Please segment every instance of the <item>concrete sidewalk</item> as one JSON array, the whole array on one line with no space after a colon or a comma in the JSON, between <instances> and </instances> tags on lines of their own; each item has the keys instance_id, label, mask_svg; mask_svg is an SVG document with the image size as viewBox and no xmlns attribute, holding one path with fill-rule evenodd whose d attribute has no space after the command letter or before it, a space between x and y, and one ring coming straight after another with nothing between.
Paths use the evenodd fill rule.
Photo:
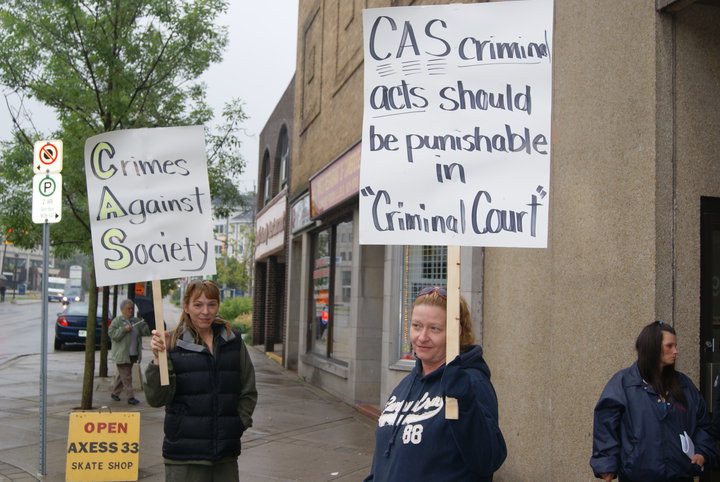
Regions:
<instances>
[{"instance_id":1,"label":"concrete sidewalk","mask_svg":"<svg viewBox=\"0 0 720 482\"><path fill-rule=\"evenodd\" d=\"M325 392L299 380L296 375L284 369L256 348L250 346L250 352L256 371L259 400L254 416L254 425L242 437L243 450L239 460L240 481L360 481L368 473L373 452L375 422L355 409ZM69 352L50 352L48 357L46 477L39 477L39 385L40 355L19 356L0 364L0 481L65 481L65 471L69 414L80 404L84 351ZM141 447L139 481L164 481L164 471L161 452L163 433L164 409L151 408L146 404L142 391L138 390L135 395L142 403L136 406L128 405L126 399L116 402L110 399L110 388L115 367L111 362L109 378L95 378L93 405L98 409L104 406L114 411L137 411L141 413ZM149 339L144 338L143 367L150 360ZM166 319L175 319L177 309L165 303Z\"/></svg>"}]
</instances>

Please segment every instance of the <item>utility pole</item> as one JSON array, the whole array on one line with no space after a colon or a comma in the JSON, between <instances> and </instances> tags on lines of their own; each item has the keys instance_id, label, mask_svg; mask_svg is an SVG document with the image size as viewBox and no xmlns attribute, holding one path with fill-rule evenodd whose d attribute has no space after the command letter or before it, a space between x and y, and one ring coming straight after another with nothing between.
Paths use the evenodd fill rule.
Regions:
<instances>
[{"instance_id":1,"label":"utility pole","mask_svg":"<svg viewBox=\"0 0 720 482\"><path fill-rule=\"evenodd\" d=\"M16 293L18 284L17 275L17 269L19 254L15 252L15 259L13 273L13 295L12 299L14 303L16 299Z\"/></svg>"},{"instance_id":2,"label":"utility pole","mask_svg":"<svg viewBox=\"0 0 720 482\"><path fill-rule=\"evenodd\" d=\"M229 243L228 245L229 231L229 216L227 216L226 219L224 233L224 262L225 272L223 278L222 290L222 294L221 299L224 300L225 298L227 285L226 280L227 279L228 255Z\"/></svg>"},{"instance_id":3,"label":"utility pole","mask_svg":"<svg viewBox=\"0 0 720 482\"><path fill-rule=\"evenodd\" d=\"M0 273L1 275L4 268L8 243L7 238L7 234L4 238L4 246L2 259L0 259Z\"/></svg>"}]
</instances>

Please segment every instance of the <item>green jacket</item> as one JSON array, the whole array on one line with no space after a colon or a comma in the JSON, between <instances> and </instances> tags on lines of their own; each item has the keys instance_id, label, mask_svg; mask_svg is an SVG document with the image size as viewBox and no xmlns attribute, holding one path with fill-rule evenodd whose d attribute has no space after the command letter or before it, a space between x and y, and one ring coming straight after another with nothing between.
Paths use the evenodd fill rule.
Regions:
<instances>
[{"instance_id":1,"label":"green jacket","mask_svg":"<svg viewBox=\"0 0 720 482\"><path fill-rule=\"evenodd\" d=\"M142 336L150 336L151 334L149 327L145 321L140 318L133 317L129 320L122 315L118 315L112 321L108 329L108 334L112 341L111 357L114 363L119 364L130 364L131 362L129 351L131 340L131 332L125 331L124 327L128 324L133 324L138 333L137 344L138 362L140 362L142 350Z\"/></svg>"}]
</instances>

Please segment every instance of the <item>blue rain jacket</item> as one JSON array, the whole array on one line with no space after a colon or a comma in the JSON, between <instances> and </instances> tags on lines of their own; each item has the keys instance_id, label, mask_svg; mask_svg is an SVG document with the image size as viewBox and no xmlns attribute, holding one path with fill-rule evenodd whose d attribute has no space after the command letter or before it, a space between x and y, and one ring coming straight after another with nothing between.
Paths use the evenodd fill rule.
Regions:
<instances>
[{"instance_id":1,"label":"blue rain jacket","mask_svg":"<svg viewBox=\"0 0 720 482\"><path fill-rule=\"evenodd\" d=\"M641 378L637 363L615 374L605 387L595 408L594 416L593 453L589 462L596 477L603 473L621 474L632 480L651 482L697 475L702 471L699 466L690 462L690 458L681 450L680 434L687 432L695 446L695 452L704 456L706 465L716 466L718 456L710 430L711 421L703 398L690 379L684 374L677 372L678 382L687 400L687 407L669 397L664 403L653 389Z\"/></svg>"}]
</instances>

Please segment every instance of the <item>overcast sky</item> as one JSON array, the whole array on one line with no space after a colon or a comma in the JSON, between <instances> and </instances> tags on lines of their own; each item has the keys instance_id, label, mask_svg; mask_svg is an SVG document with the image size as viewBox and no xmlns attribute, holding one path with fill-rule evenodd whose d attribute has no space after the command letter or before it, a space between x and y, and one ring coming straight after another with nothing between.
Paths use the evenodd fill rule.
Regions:
<instances>
[{"instance_id":1,"label":"overcast sky","mask_svg":"<svg viewBox=\"0 0 720 482\"><path fill-rule=\"evenodd\" d=\"M248 136L240 135L243 142L242 154L247 163L246 171L241 178L241 191L252 190L257 179L258 137L260 132L291 80L295 70L298 0L231 0L228 15L219 22L230 27L228 49L223 62L211 68L206 76L209 102L219 113L224 102L236 96L244 101L246 114L250 117L245 125Z\"/></svg>"},{"instance_id":2,"label":"overcast sky","mask_svg":"<svg viewBox=\"0 0 720 482\"><path fill-rule=\"evenodd\" d=\"M231 0L228 13L220 19L219 24L229 26L229 43L222 63L211 67L203 78L207 84L208 100L219 118L224 103L233 98L241 98L244 103L244 109L249 118L244 125L246 134L241 133L240 138L243 144L241 152L247 163L246 169L240 178L240 191L253 190L257 178L258 136L268 118L290 82L295 70L298 0L273 0L267 1L245 0ZM36 128L48 134L56 127L53 111L31 103L29 105ZM0 99L0 139L9 139L11 121L4 95ZM2 89L2 94L6 94L8 89Z\"/></svg>"}]
</instances>

